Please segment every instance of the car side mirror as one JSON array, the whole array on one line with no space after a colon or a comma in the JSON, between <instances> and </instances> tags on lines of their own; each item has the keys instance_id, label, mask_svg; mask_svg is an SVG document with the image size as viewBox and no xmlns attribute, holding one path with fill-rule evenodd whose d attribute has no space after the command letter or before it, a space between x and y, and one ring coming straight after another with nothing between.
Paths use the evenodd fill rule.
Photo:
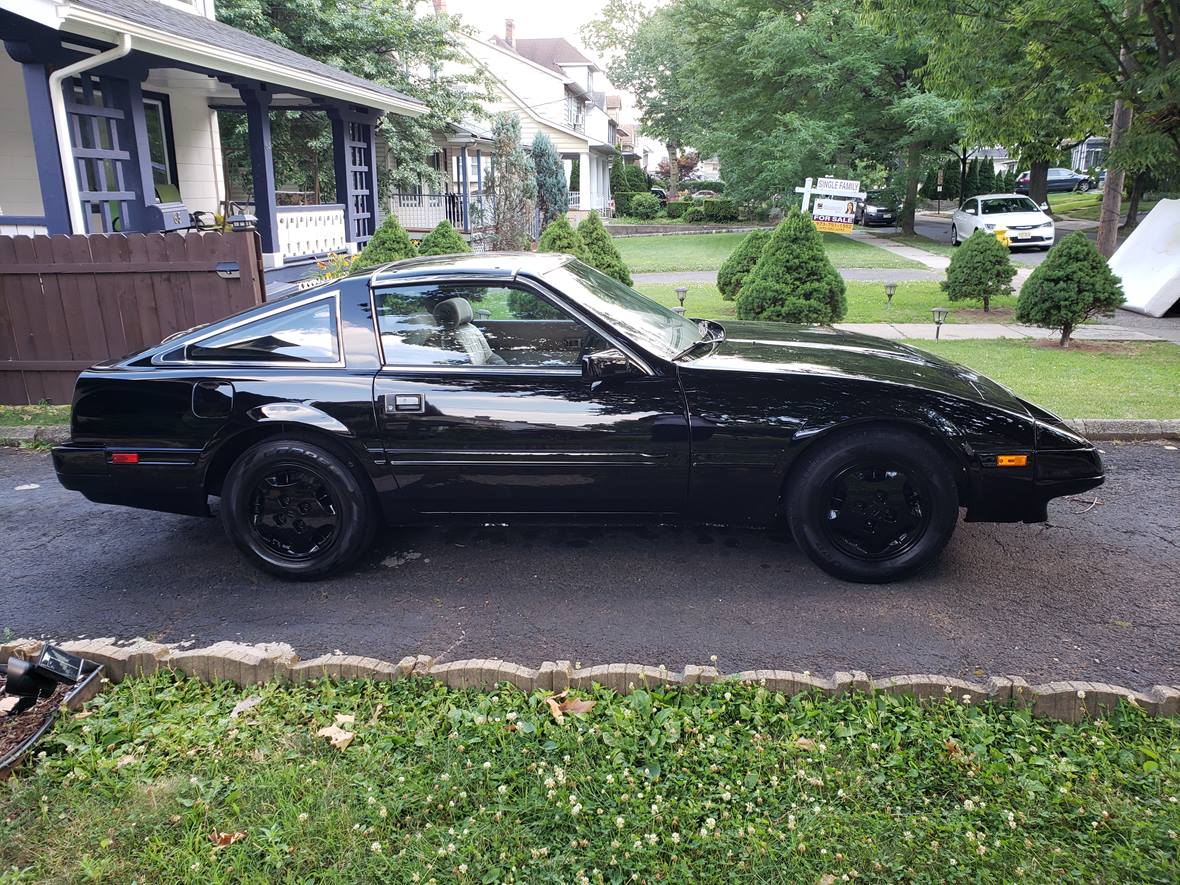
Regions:
<instances>
[{"instance_id":1,"label":"car side mirror","mask_svg":"<svg viewBox=\"0 0 1180 885\"><path fill-rule=\"evenodd\" d=\"M1048 202L1041 202L1039 208L1043 211L1048 212L1050 208Z\"/></svg>"},{"instance_id":2,"label":"car side mirror","mask_svg":"<svg viewBox=\"0 0 1180 885\"><path fill-rule=\"evenodd\" d=\"M630 374L633 370L630 360L619 350L615 348L611 348L583 356L582 361L583 377L592 380L598 380Z\"/></svg>"}]
</instances>

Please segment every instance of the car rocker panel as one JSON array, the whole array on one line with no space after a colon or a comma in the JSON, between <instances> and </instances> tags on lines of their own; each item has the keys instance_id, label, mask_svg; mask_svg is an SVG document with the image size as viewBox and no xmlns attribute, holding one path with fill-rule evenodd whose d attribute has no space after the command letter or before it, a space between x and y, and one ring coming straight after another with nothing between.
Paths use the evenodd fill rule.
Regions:
<instances>
[{"instance_id":1,"label":"car rocker panel","mask_svg":"<svg viewBox=\"0 0 1180 885\"><path fill-rule=\"evenodd\" d=\"M766 525L785 519L808 556L838 577L867 581L894 580L930 561L948 540L963 506L968 521L1043 521L1048 500L1102 483L1102 461L1093 446L1055 418L980 375L900 343L813 326L686 320L566 256L504 253L410 260L329 283L176 337L145 351L86 370L77 380L70 441L53 452L59 480L94 501L206 516L209 496L221 496L220 516L231 539L255 565L286 578L321 578L355 561L380 525L498 517L614 521L681 519Z\"/></svg>"}]
</instances>

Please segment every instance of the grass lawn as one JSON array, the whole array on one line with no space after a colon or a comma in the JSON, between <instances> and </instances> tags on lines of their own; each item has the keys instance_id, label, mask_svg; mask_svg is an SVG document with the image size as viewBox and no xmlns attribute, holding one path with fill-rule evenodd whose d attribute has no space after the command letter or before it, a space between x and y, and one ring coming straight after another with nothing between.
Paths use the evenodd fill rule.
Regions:
<instances>
[{"instance_id":1,"label":"grass lawn","mask_svg":"<svg viewBox=\"0 0 1180 885\"><path fill-rule=\"evenodd\" d=\"M856 323L885 322L913 323L931 321L931 308L937 306L952 306L947 322L980 322L982 314L971 305L954 305L946 299L935 281L915 281L898 283L891 307L887 307L883 283L859 281L846 281L848 312L843 321ZM736 318L735 302L723 300L716 286L690 284L685 306L692 316L711 319ZM654 284L641 284L636 287L642 293L667 306L678 306L674 285ZM1016 301L1015 296L993 301L993 316L987 321L1000 322L1010 321Z\"/></svg>"},{"instance_id":2,"label":"grass lawn","mask_svg":"<svg viewBox=\"0 0 1180 885\"><path fill-rule=\"evenodd\" d=\"M48 405L14 406L0 405L0 426L69 424L70 418L70 405Z\"/></svg>"},{"instance_id":3,"label":"grass lawn","mask_svg":"<svg viewBox=\"0 0 1180 885\"><path fill-rule=\"evenodd\" d=\"M616 238L614 242L631 273L717 270L747 233L719 233L715 234L672 234L637 237ZM824 243L829 257L837 267L878 268L921 268L922 264L894 256L882 249L836 234L824 233Z\"/></svg>"},{"instance_id":4,"label":"grass lawn","mask_svg":"<svg viewBox=\"0 0 1180 885\"><path fill-rule=\"evenodd\" d=\"M1098 221L1102 198L1102 190L1093 190L1087 193L1049 194L1049 200L1052 211L1058 215L1062 215L1077 219ZM1154 207L1156 201L1143 200L1140 205L1140 218ZM1124 199L1122 208L1125 216L1127 203Z\"/></svg>"},{"instance_id":5,"label":"grass lawn","mask_svg":"<svg viewBox=\"0 0 1180 885\"><path fill-rule=\"evenodd\" d=\"M4 881L291 882L718 882L931 881L1170 881L1174 878L1180 813L1180 722L1122 707L1101 720L1072 725L1033 719L1024 711L943 701L928 707L888 695L786 698L754 685L642 691L623 697L596 690L589 713L554 722L542 693L451 691L426 680L237 688L160 676L121 683L88 705L88 716L61 720L40 746L45 755L0 788L3 815L0 861ZM342 752L314 734L342 714L355 740ZM262 703L231 719L234 704L256 693Z\"/></svg>"},{"instance_id":6,"label":"grass lawn","mask_svg":"<svg viewBox=\"0 0 1180 885\"><path fill-rule=\"evenodd\" d=\"M1180 415L1180 347L1167 342L1075 342L1068 350L1024 340L926 341L910 341L914 346L956 361L996 380L1019 395L1063 417L1169 419Z\"/></svg>"}]
</instances>

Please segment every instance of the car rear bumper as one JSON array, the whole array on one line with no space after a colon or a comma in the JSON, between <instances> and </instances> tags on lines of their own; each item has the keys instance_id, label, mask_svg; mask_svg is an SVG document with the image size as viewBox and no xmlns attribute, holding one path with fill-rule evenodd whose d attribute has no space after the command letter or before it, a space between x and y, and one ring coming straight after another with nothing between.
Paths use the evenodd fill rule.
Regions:
<instances>
[{"instance_id":1,"label":"car rear bumper","mask_svg":"<svg viewBox=\"0 0 1180 885\"><path fill-rule=\"evenodd\" d=\"M70 442L52 449L52 457L58 480L63 487L79 492L93 502L190 515L209 516L208 497L205 491L199 459L199 451L178 449L152 450L118 449L139 455L138 464L117 464L112 462L112 451L106 447L80 445Z\"/></svg>"}]
</instances>

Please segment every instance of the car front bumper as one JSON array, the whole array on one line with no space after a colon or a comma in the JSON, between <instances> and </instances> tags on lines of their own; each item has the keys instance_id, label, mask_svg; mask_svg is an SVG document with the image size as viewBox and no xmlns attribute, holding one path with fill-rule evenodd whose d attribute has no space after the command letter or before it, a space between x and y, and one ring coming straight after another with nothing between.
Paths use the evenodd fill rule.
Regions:
<instances>
[{"instance_id":1,"label":"car front bumper","mask_svg":"<svg viewBox=\"0 0 1180 885\"><path fill-rule=\"evenodd\" d=\"M1081 493L1100 486L1105 480L1104 466L1099 451L1091 443L1067 449L1038 449L1030 453L1027 467L1013 468L996 466L996 454L976 453L976 461L969 473L970 495L966 521L1005 522L1043 522L1048 518L1047 505L1052 499Z\"/></svg>"}]
</instances>

